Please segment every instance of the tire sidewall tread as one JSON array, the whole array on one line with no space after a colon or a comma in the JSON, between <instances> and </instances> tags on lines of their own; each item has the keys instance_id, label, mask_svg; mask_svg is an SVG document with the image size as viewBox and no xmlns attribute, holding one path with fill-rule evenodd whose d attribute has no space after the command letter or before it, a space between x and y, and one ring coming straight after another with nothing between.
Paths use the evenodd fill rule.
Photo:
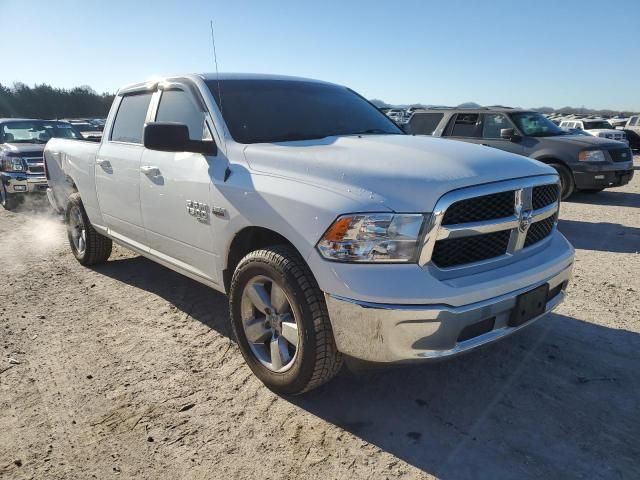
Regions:
<instances>
[{"instance_id":1,"label":"tire sidewall tread","mask_svg":"<svg viewBox=\"0 0 640 480\"><path fill-rule=\"evenodd\" d=\"M307 265L293 248L286 245L255 250L242 259L235 270L231 283L229 301L232 327L244 358L253 372L265 385L278 393L291 394L299 394L315 388L331 379L341 368L343 360L341 354L337 351L323 294ZM246 339L242 325L241 302L244 288L250 279L261 274L266 274L275 280L284 288L292 303L291 307L298 320L301 341L298 346L296 360L289 370L280 373L270 371L259 362L252 352Z\"/></svg>"},{"instance_id":2,"label":"tire sidewall tread","mask_svg":"<svg viewBox=\"0 0 640 480\"><path fill-rule=\"evenodd\" d=\"M94 229L89 220L83 205L80 195L77 192L70 195L65 215L65 221L69 226L69 217L71 210L74 206L79 207L84 223L86 235L86 245L84 253L80 253L76 250L72 240L70 228L67 228L68 239L73 254L80 264L87 266L106 262L110 256L112 251L112 243L111 239L100 234Z\"/></svg>"}]
</instances>

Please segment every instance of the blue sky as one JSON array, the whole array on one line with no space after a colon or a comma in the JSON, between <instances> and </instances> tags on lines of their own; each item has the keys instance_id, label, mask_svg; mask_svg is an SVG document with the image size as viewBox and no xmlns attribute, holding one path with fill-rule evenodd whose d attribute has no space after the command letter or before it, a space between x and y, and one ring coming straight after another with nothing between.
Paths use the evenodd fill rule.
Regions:
<instances>
[{"instance_id":1,"label":"blue sky","mask_svg":"<svg viewBox=\"0 0 640 480\"><path fill-rule=\"evenodd\" d=\"M640 0L592 1L449 0L445 1L267 1L215 0L147 1L0 0L0 29L2 40L0 83L46 83L61 87L89 85L98 91L115 91L119 86L160 75L214 70L208 19L214 19L219 67L221 71L289 74L322 79L347 85L370 98L379 98L391 103L457 104L467 101L528 107L547 106L578 106L640 110Z\"/></svg>"}]
</instances>

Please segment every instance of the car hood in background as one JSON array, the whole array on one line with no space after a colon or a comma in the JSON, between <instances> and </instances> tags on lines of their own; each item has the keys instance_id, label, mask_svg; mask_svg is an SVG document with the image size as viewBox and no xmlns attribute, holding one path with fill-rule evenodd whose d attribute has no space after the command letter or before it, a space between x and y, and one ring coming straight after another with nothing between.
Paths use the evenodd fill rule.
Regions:
<instances>
[{"instance_id":1,"label":"car hood in background","mask_svg":"<svg viewBox=\"0 0 640 480\"><path fill-rule=\"evenodd\" d=\"M395 211L408 212L429 212L441 196L449 191L465 187L515 178L556 173L552 168L525 157L482 146L428 137L401 135L354 135L313 140L249 145L244 148L245 156L251 169L257 172L285 177L320 186L360 201L364 205L379 204Z\"/></svg>"},{"instance_id":2,"label":"car hood in background","mask_svg":"<svg viewBox=\"0 0 640 480\"><path fill-rule=\"evenodd\" d=\"M591 129L586 132L592 135L596 135L596 136L601 133L617 135L619 135L622 133L621 130L613 129Z\"/></svg>"},{"instance_id":3,"label":"car hood in background","mask_svg":"<svg viewBox=\"0 0 640 480\"><path fill-rule=\"evenodd\" d=\"M33 143L35 144L27 143L3 143L0 147L6 151L19 155L27 154L42 155L46 144Z\"/></svg>"},{"instance_id":4,"label":"car hood in background","mask_svg":"<svg viewBox=\"0 0 640 480\"><path fill-rule=\"evenodd\" d=\"M603 149L616 148L620 148L620 142L614 142L610 139L601 138L589 135L560 135L562 136L546 137L535 137L538 141L546 143L548 145L554 144L565 145L573 145L580 148L588 148L593 149L598 148Z\"/></svg>"}]
</instances>

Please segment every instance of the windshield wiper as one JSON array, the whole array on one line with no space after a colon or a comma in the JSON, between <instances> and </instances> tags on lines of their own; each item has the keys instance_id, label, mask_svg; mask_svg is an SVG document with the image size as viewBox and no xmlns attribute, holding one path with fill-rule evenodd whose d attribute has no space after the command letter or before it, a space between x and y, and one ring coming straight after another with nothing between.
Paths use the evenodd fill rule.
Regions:
<instances>
[{"instance_id":1,"label":"windshield wiper","mask_svg":"<svg viewBox=\"0 0 640 480\"><path fill-rule=\"evenodd\" d=\"M372 128L373 129L368 129L360 131L350 133L347 135L355 135L374 134L384 134L397 135L401 133L395 133L387 131L382 129Z\"/></svg>"},{"instance_id":2,"label":"windshield wiper","mask_svg":"<svg viewBox=\"0 0 640 480\"><path fill-rule=\"evenodd\" d=\"M277 137L273 137L263 140L263 142L268 142L272 143L279 142L292 141L315 140L325 138L329 135L317 134L307 134L299 132L288 132L288 133Z\"/></svg>"}]
</instances>

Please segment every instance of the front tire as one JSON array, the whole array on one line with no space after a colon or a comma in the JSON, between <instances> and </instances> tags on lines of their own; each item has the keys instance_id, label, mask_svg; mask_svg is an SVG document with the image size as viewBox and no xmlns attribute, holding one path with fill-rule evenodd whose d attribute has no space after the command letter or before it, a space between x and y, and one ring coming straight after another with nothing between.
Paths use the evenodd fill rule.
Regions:
<instances>
[{"instance_id":1,"label":"front tire","mask_svg":"<svg viewBox=\"0 0 640 480\"><path fill-rule=\"evenodd\" d=\"M300 394L317 387L333 378L342 366L343 358L336 347L324 296L307 265L291 246L283 245L258 250L250 253L241 260L233 275L230 290L230 307L232 326L242 353L248 365L256 376L269 388L281 394Z\"/></svg>"},{"instance_id":2,"label":"front tire","mask_svg":"<svg viewBox=\"0 0 640 480\"><path fill-rule=\"evenodd\" d=\"M549 164L549 166L553 167L557 172L560 177L561 183L561 200L565 200L571 196L575 190L575 184L572 173L568 168L563 165L559 164Z\"/></svg>"},{"instance_id":3,"label":"front tire","mask_svg":"<svg viewBox=\"0 0 640 480\"><path fill-rule=\"evenodd\" d=\"M79 193L74 193L70 196L65 215L69 243L73 254L80 264L87 266L102 263L107 261L112 251L112 240L98 233L91 224L87 216Z\"/></svg>"},{"instance_id":4,"label":"front tire","mask_svg":"<svg viewBox=\"0 0 640 480\"><path fill-rule=\"evenodd\" d=\"M0 181L0 203L3 207L5 209L10 211L16 208L17 204L17 200L14 195L9 194L6 190L6 186Z\"/></svg>"}]
</instances>

